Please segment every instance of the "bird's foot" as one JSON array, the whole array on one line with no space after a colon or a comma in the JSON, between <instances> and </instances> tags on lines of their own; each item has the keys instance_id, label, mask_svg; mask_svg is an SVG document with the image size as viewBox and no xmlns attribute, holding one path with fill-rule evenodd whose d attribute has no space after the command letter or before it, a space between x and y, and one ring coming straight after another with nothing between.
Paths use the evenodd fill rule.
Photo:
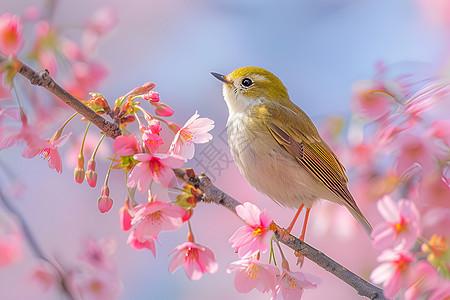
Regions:
<instances>
[{"instance_id":1,"label":"bird's foot","mask_svg":"<svg viewBox=\"0 0 450 300\"><path fill-rule=\"evenodd\" d=\"M297 262L296 264L300 266L300 269L303 265L304 261L304 255L300 254L299 252L295 252L294 254L297 258Z\"/></svg>"}]
</instances>

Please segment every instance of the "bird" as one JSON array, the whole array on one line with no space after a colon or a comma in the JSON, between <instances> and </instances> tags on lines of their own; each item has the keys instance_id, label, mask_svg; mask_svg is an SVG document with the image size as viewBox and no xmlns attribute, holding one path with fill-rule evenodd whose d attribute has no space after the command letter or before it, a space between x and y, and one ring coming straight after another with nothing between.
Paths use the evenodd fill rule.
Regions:
<instances>
[{"instance_id":1,"label":"bird","mask_svg":"<svg viewBox=\"0 0 450 300\"><path fill-rule=\"evenodd\" d=\"M212 75L223 83L223 95L229 111L227 123L228 142L231 154L239 170L251 185L280 205L289 208L298 210L286 231L291 231L301 211L306 208L300 240L304 240L310 211L313 205L322 198L345 207L359 223L364 231L370 236L372 227L357 205L347 186L348 180L344 166L322 138L314 124L305 112L292 102L285 87L280 79L271 72L259 67L248 66L239 68L227 75L211 72Z\"/></svg>"}]
</instances>

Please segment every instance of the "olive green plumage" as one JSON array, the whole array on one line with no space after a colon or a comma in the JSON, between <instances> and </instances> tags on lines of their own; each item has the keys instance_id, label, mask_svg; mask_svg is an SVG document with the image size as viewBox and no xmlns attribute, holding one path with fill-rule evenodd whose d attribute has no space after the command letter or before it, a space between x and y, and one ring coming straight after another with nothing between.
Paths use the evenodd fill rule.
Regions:
<instances>
[{"instance_id":1,"label":"olive green plumage","mask_svg":"<svg viewBox=\"0 0 450 300\"><path fill-rule=\"evenodd\" d=\"M225 100L229 108L228 129L230 150L237 165L250 184L283 206L298 208L303 202L306 207L310 207L319 199L326 199L344 206L350 211L369 235L372 229L369 223L357 206L347 187L348 180L344 168L330 148L322 139L313 123L303 110L292 102L283 83L272 73L264 69L256 67L245 67L236 70L226 76L214 73L215 77L224 82L223 91Z\"/></svg>"}]
</instances>

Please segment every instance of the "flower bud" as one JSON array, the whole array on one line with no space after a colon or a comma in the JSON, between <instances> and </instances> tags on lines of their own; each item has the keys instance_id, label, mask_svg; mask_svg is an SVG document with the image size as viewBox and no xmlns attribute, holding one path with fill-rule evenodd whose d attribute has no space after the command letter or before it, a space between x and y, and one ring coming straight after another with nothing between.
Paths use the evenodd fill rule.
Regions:
<instances>
[{"instance_id":1,"label":"flower bud","mask_svg":"<svg viewBox=\"0 0 450 300\"><path fill-rule=\"evenodd\" d=\"M76 182L81 184L84 180L85 175L84 162L84 157L81 153L78 157L78 162L77 166L74 171L74 177Z\"/></svg>"},{"instance_id":2,"label":"flower bud","mask_svg":"<svg viewBox=\"0 0 450 300\"><path fill-rule=\"evenodd\" d=\"M101 213L105 213L109 211L112 207L113 203L113 201L109 196L109 187L107 186L103 186L102 189L102 193L101 197L98 198L98 208Z\"/></svg>"},{"instance_id":3,"label":"flower bud","mask_svg":"<svg viewBox=\"0 0 450 300\"><path fill-rule=\"evenodd\" d=\"M91 93L92 98L88 101L87 106L88 106L97 113L100 114L108 113L110 110L109 104L108 103L105 98L101 94Z\"/></svg>"},{"instance_id":4,"label":"flower bud","mask_svg":"<svg viewBox=\"0 0 450 300\"><path fill-rule=\"evenodd\" d=\"M155 111L156 115L165 117L169 117L173 115L174 113L174 111L169 107L166 104L162 103L158 103L158 106L155 107Z\"/></svg>"},{"instance_id":5,"label":"flower bud","mask_svg":"<svg viewBox=\"0 0 450 300\"><path fill-rule=\"evenodd\" d=\"M143 96L144 99L152 102L159 102L160 99L159 94L158 92L150 91L150 92L144 95Z\"/></svg>"},{"instance_id":6,"label":"flower bud","mask_svg":"<svg viewBox=\"0 0 450 300\"><path fill-rule=\"evenodd\" d=\"M94 187L96 186L97 178L97 174L95 171L96 163L92 158L88 163L88 168L85 175L87 183L92 187Z\"/></svg>"}]
</instances>

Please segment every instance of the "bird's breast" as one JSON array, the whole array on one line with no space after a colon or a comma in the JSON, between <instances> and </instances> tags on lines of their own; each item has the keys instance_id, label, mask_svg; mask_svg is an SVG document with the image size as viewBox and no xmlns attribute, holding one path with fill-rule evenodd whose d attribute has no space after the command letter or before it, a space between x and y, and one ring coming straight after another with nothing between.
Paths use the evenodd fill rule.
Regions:
<instances>
[{"instance_id":1,"label":"bird's breast","mask_svg":"<svg viewBox=\"0 0 450 300\"><path fill-rule=\"evenodd\" d=\"M240 171L251 185L280 204L287 207L298 208L302 202L309 208L318 198L316 190L322 188L317 180L302 167L291 154L286 151L282 146L278 144L264 124L259 127L254 125L249 129L247 117L243 115L236 115L230 115L227 123L228 139L230 150L234 160Z\"/></svg>"}]
</instances>

